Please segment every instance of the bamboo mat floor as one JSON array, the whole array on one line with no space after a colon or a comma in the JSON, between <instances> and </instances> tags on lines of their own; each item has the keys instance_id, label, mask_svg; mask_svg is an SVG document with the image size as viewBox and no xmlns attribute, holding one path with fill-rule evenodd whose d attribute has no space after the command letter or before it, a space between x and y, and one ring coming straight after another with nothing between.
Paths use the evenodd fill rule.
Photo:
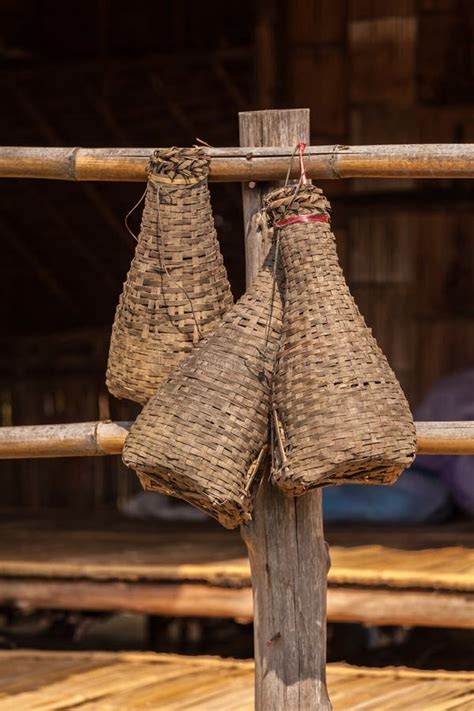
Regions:
<instances>
[{"instance_id":1,"label":"bamboo mat floor","mask_svg":"<svg viewBox=\"0 0 474 711\"><path fill-rule=\"evenodd\" d=\"M13 518L0 521L0 577L26 576L54 578L83 578L99 580L192 581L237 588L250 586L250 570L245 548L238 532L207 524L175 525L134 521L119 518L91 520L86 517L80 520L37 518ZM471 523L458 527L358 527L350 526L327 530L327 537L331 545L331 567L328 577L329 585L387 586L394 588L428 589L474 592L474 528Z\"/></svg>"},{"instance_id":2,"label":"bamboo mat floor","mask_svg":"<svg viewBox=\"0 0 474 711\"><path fill-rule=\"evenodd\" d=\"M194 711L253 711L253 662L204 657L185 657L147 653L139 653L0 651L0 711L133 711L146 710L175 711L187 709ZM474 673L421 671L403 668L370 669L328 664L328 685L334 711L380 710L385 711L428 711L469 710L474 708Z\"/></svg>"}]
</instances>

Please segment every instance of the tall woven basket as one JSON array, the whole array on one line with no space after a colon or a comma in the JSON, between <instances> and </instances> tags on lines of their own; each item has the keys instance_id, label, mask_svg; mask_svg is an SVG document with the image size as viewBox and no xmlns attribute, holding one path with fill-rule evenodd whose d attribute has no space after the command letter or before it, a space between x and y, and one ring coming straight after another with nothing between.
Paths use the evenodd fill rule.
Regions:
<instances>
[{"instance_id":1,"label":"tall woven basket","mask_svg":"<svg viewBox=\"0 0 474 711\"><path fill-rule=\"evenodd\" d=\"M232 306L233 300L215 231L207 182L209 161L202 148L171 148L155 152L149 163L147 188L140 232L134 258L118 304L112 331L106 380L109 391L117 397L145 403L184 356L203 338L214 332L225 312Z\"/></svg>"},{"instance_id":2,"label":"tall woven basket","mask_svg":"<svg viewBox=\"0 0 474 711\"><path fill-rule=\"evenodd\" d=\"M280 332L282 311L281 280L275 280L270 257L251 288L225 317L218 331L194 351L159 388L138 417L127 438L123 453L124 463L136 471L144 488L182 498L216 518L224 527L231 528L250 518L257 479L258 468L267 448L271 382Z\"/></svg>"},{"instance_id":3,"label":"tall woven basket","mask_svg":"<svg viewBox=\"0 0 474 711\"><path fill-rule=\"evenodd\" d=\"M278 458L272 477L281 488L297 496L312 487L329 484L358 483L374 484L392 483L413 460L416 446L414 425L408 404L396 377L364 321L350 293L338 261L335 240L329 222L330 205L321 190L311 185L277 189L267 196L266 207L277 232L286 280L286 297L281 339L274 382L273 409Z\"/></svg>"}]
</instances>

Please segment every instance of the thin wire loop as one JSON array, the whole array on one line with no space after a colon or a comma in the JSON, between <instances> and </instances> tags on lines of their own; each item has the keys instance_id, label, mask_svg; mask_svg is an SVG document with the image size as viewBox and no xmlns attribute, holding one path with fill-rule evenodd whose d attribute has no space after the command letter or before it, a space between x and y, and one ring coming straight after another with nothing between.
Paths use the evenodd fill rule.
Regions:
<instances>
[{"instance_id":1,"label":"thin wire loop","mask_svg":"<svg viewBox=\"0 0 474 711\"><path fill-rule=\"evenodd\" d=\"M136 242L138 242L138 238L131 229L128 222L129 218L135 211L143 201L146 194L147 188L146 186L144 191L137 203L132 207L125 217L124 222L126 228L130 235L134 238Z\"/></svg>"}]
</instances>

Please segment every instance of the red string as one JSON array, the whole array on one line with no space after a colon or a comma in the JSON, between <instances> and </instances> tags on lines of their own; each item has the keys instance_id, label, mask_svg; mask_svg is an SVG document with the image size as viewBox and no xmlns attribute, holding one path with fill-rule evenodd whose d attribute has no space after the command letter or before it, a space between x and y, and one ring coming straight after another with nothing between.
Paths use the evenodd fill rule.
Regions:
<instances>
[{"instance_id":1,"label":"red string","mask_svg":"<svg viewBox=\"0 0 474 711\"><path fill-rule=\"evenodd\" d=\"M297 144L297 148L299 156L300 172L300 180L302 185L306 185L307 181L306 171L305 171L303 154L306 148L306 144L302 142Z\"/></svg>"},{"instance_id":2,"label":"red string","mask_svg":"<svg viewBox=\"0 0 474 711\"><path fill-rule=\"evenodd\" d=\"M329 218L328 214L314 213L310 214L294 215L284 218L275 224L275 227L280 228L291 224L321 222L329 223ZM304 159L303 155L306 148L306 144L302 142L297 144L296 149L298 151L300 170L300 185L307 185L307 178L304 163Z\"/></svg>"},{"instance_id":3,"label":"red string","mask_svg":"<svg viewBox=\"0 0 474 711\"><path fill-rule=\"evenodd\" d=\"M275 227L280 228L288 225L300 223L305 223L322 222L329 223L329 216L326 214L315 213L311 214L293 215L283 219L276 223L275 222Z\"/></svg>"}]
</instances>

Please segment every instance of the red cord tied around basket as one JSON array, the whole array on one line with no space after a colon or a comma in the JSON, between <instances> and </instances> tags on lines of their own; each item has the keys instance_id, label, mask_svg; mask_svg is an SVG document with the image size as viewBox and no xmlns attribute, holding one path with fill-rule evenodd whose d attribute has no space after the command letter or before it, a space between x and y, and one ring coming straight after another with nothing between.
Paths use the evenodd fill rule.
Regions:
<instances>
[{"instance_id":1,"label":"red cord tied around basket","mask_svg":"<svg viewBox=\"0 0 474 711\"><path fill-rule=\"evenodd\" d=\"M274 378L272 403L275 449L273 477L278 487L298 496L313 487L330 484L359 483L373 484L392 483L413 460L416 447L414 425L408 404L396 377L364 321L350 293L338 261L335 239L329 224L329 203L320 189L306 182L302 161L303 149L299 148L301 176L297 187L289 185L271 192L265 199L265 208L271 224L279 228L277 237L286 280L285 301L281 337Z\"/></svg>"},{"instance_id":2,"label":"red cord tied around basket","mask_svg":"<svg viewBox=\"0 0 474 711\"><path fill-rule=\"evenodd\" d=\"M279 221L275 223L274 227L281 228L289 225L306 223L323 222L328 223L330 220L329 215L322 214L316 213L317 214L301 215L296 215L290 216Z\"/></svg>"},{"instance_id":3,"label":"red cord tied around basket","mask_svg":"<svg viewBox=\"0 0 474 711\"><path fill-rule=\"evenodd\" d=\"M329 214L322 212L321 213L305 214L296 214L285 217L274 223L274 227L281 228L290 225L302 223L323 222L330 222ZM301 186L307 185L308 181L304 163L304 152L306 148L306 144L302 142L299 142L296 147L292 157L298 152L300 171L300 176L296 191L296 193ZM289 174L287 176L286 185L288 182ZM291 169L291 162L290 164L290 171Z\"/></svg>"},{"instance_id":4,"label":"red cord tied around basket","mask_svg":"<svg viewBox=\"0 0 474 711\"><path fill-rule=\"evenodd\" d=\"M298 143L296 148L298 152L299 157L300 173L300 182L303 186L307 184L307 178L304 163L304 159L303 155L306 148L306 144L302 142Z\"/></svg>"}]
</instances>

